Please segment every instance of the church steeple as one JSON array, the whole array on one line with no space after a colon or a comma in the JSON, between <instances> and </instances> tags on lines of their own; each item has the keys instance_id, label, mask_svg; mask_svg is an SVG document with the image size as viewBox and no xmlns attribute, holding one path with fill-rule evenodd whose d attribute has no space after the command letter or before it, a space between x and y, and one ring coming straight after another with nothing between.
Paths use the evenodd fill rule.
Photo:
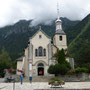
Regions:
<instances>
[{"instance_id":1,"label":"church steeple","mask_svg":"<svg viewBox=\"0 0 90 90\"><path fill-rule=\"evenodd\" d=\"M57 3L57 15L56 26L56 30L55 34L53 38L53 43L60 51L63 47L63 49L67 49L67 40L66 35L62 28L62 22L59 16L59 8Z\"/></svg>"},{"instance_id":2,"label":"church steeple","mask_svg":"<svg viewBox=\"0 0 90 90\"><path fill-rule=\"evenodd\" d=\"M59 7L57 2L57 14L56 27L56 33L64 33L64 31L62 29L62 22L59 15Z\"/></svg>"}]
</instances>

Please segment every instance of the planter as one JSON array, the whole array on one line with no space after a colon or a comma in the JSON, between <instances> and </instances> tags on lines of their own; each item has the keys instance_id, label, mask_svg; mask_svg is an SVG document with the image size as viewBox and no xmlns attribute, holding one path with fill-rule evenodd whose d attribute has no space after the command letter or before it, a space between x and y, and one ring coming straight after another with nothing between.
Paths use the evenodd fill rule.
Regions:
<instances>
[{"instance_id":1,"label":"planter","mask_svg":"<svg viewBox=\"0 0 90 90\"><path fill-rule=\"evenodd\" d=\"M54 87L58 86L63 87L61 86L65 84L65 82L64 81L57 79L59 78L55 78L49 82L49 86L50 84L52 88L54 85Z\"/></svg>"}]
</instances>

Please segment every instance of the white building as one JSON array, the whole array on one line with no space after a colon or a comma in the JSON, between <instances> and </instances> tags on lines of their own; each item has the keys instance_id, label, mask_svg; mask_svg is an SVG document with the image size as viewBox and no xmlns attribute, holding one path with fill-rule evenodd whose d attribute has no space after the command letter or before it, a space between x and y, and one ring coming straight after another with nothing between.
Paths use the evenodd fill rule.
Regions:
<instances>
[{"instance_id":1,"label":"white building","mask_svg":"<svg viewBox=\"0 0 90 90\"><path fill-rule=\"evenodd\" d=\"M66 35L62 28L62 22L59 17L58 17L56 21L56 30L55 34L53 38L53 43L51 43L52 39L44 32L43 31L40 26L39 30L33 35L33 36L29 38L30 45L29 43L28 46L25 50L25 55L21 58L17 59L17 69L22 70L24 71L26 76L31 76L29 75L38 76L47 76L48 74L47 69L48 71L48 69L51 64L55 64L55 60L52 58L53 56L57 51L58 48L59 50L63 48L63 49L67 49L67 40Z\"/></svg>"}]
</instances>

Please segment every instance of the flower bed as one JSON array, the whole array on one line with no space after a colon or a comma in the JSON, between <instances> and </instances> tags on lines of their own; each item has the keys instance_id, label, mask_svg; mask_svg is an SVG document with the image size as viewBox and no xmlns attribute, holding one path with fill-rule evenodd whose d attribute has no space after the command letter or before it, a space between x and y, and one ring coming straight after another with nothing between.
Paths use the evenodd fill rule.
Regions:
<instances>
[{"instance_id":1,"label":"flower bed","mask_svg":"<svg viewBox=\"0 0 90 90\"><path fill-rule=\"evenodd\" d=\"M61 86L65 84L65 82L55 77L54 79L50 80L49 85L51 85L51 87L54 86L54 87L58 86L63 87Z\"/></svg>"}]
</instances>

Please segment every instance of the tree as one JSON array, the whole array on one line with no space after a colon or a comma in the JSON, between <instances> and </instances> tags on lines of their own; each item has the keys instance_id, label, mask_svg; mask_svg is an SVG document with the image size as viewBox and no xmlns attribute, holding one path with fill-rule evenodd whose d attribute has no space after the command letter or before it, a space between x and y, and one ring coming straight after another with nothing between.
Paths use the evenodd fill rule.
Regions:
<instances>
[{"instance_id":1,"label":"tree","mask_svg":"<svg viewBox=\"0 0 90 90\"><path fill-rule=\"evenodd\" d=\"M89 73L90 73L90 63L87 63L82 66L86 68L87 68Z\"/></svg>"},{"instance_id":2,"label":"tree","mask_svg":"<svg viewBox=\"0 0 90 90\"><path fill-rule=\"evenodd\" d=\"M65 54L63 49L61 49L60 51L59 49L58 55L58 59L57 60L59 64L61 64L65 62Z\"/></svg>"},{"instance_id":3,"label":"tree","mask_svg":"<svg viewBox=\"0 0 90 90\"><path fill-rule=\"evenodd\" d=\"M54 56L57 61L57 62L61 64L61 63L65 62L65 56L64 49L60 49L62 50L58 50L54 55Z\"/></svg>"},{"instance_id":4,"label":"tree","mask_svg":"<svg viewBox=\"0 0 90 90\"><path fill-rule=\"evenodd\" d=\"M79 52L79 56L77 62L79 66L84 66L82 65L86 64L90 62L90 45L89 47L90 43L86 42L84 43L83 43L81 48Z\"/></svg>"},{"instance_id":5,"label":"tree","mask_svg":"<svg viewBox=\"0 0 90 90\"><path fill-rule=\"evenodd\" d=\"M54 65L50 65L48 69L48 73L53 74L54 74Z\"/></svg>"},{"instance_id":6,"label":"tree","mask_svg":"<svg viewBox=\"0 0 90 90\"><path fill-rule=\"evenodd\" d=\"M56 54L54 56L57 61L57 62L55 65L51 65L48 70L48 73L53 74L55 74L55 76L59 74L64 75L68 72L66 71L69 71L71 68L70 63L66 61L65 56L64 50L62 49L60 50L58 50Z\"/></svg>"},{"instance_id":7,"label":"tree","mask_svg":"<svg viewBox=\"0 0 90 90\"><path fill-rule=\"evenodd\" d=\"M12 63L11 62L11 58L10 57L4 48L3 47L2 52L0 56L0 76L3 77L4 75L4 69L8 69L11 68Z\"/></svg>"}]
</instances>

